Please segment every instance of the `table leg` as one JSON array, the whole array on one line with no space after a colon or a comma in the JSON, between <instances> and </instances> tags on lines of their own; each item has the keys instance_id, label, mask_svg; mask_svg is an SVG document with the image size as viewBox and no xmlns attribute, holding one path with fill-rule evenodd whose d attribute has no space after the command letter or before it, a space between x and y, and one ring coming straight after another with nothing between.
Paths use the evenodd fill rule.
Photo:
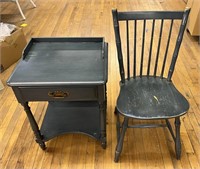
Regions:
<instances>
[{"instance_id":1,"label":"table leg","mask_svg":"<svg viewBox=\"0 0 200 169\"><path fill-rule=\"evenodd\" d=\"M107 92L106 85L102 85L104 86L100 86L99 89L99 103L100 117L101 133L101 144L102 148L104 148L105 149L107 144L106 139L106 117L107 101Z\"/></svg>"},{"instance_id":2,"label":"table leg","mask_svg":"<svg viewBox=\"0 0 200 169\"><path fill-rule=\"evenodd\" d=\"M24 102L26 103L22 103L22 107L23 106L28 118L32 129L36 138L36 141L40 146L44 151L46 148L46 146L43 140L42 140L43 138L40 132L39 128L35 119L28 104L28 102Z\"/></svg>"},{"instance_id":3,"label":"table leg","mask_svg":"<svg viewBox=\"0 0 200 169\"><path fill-rule=\"evenodd\" d=\"M99 102L99 106L101 119L101 144L102 148L103 148L105 149L107 144L106 141L106 101L102 102Z\"/></svg>"}]
</instances>

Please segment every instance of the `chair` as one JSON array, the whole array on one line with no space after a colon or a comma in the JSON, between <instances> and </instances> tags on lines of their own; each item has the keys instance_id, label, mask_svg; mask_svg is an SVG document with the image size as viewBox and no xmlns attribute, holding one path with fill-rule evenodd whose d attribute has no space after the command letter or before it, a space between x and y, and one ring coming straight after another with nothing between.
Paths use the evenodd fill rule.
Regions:
<instances>
[{"instance_id":1,"label":"chair","mask_svg":"<svg viewBox=\"0 0 200 169\"><path fill-rule=\"evenodd\" d=\"M24 21L26 18L23 13L19 3L18 0L0 0L0 2L16 2L18 8L23 19ZM29 0L32 4L35 8L36 7L35 3L31 0Z\"/></svg>"},{"instance_id":2,"label":"chair","mask_svg":"<svg viewBox=\"0 0 200 169\"><path fill-rule=\"evenodd\" d=\"M176 88L171 79L174 72L175 66L182 40L190 9L186 9L185 11L152 11L118 12L116 9L112 10L112 11L116 44L119 67L120 75L121 79L120 84L120 90L115 109L115 113L117 117L117 143L114 161L118 162L122 150L125 133L127 128L138 128L161 127L167 127L169 130L175 143L176 158L180 160L181 153L180 130L180 116L184 115L189 110L189 103L185 98ZM139 124L131 125L128 122L131 118L140 120ZM175 118L175 131L173 130L169 120L169 119ZM148 124L140 124L145 121ZM120 119L124 119L121 124ZM158 124L158 120L163 123ZM147 120L153 120L153 122Z\"/></svg>"}]
</instances>

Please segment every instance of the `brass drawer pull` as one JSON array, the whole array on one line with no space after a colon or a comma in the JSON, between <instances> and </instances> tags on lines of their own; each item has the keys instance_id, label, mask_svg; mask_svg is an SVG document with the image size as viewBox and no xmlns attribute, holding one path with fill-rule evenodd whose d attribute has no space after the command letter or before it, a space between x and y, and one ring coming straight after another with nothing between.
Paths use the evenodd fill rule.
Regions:
<instances>
[{"instance_id":1,"label":"brass drawer pull","mask_svg":"<svg viewBox=\"0 0 200 169\"><path fill-rule=\"evenodd\" d=\"M56 98L64 98L69 96L69 93L65 91L55 91L53 92L48 92L48 96L50 96Z\"/></svg>"}]
</instances>

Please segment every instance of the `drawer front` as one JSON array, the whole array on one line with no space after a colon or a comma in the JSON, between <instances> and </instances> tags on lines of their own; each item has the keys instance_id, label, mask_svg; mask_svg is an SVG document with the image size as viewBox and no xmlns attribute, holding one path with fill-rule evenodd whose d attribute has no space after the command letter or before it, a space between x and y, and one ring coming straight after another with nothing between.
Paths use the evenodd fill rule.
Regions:
<instances>
[{"instance_id":1,"label":"drawer front","mask_svg":"<svg viewBox=\"0 0 200 169\"><path fill-rule=\"evenodd\" d=\"M97 100L97 87L73 87L67 88L63 87L57 87L47 88L43 87L33 88L20 87L19 89L24 101L76 101L81 100L79 101L86 100Z\"/></svg>"}]
</instances>

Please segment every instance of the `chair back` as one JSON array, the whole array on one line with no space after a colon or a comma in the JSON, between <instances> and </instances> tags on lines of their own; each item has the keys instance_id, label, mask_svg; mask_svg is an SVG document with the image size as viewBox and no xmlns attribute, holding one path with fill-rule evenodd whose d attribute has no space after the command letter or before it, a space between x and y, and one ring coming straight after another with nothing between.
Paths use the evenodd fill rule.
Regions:
<instances>
[{"instance_id":1,"label":"chair back","mask_svg":"<svg viewBox=\"0 0 200 169\"><path fill-rule=\"evenodd\" d=\"M184 11L145 11L123 12L118 12L116 9L112 10L115 36L117 51L121 81L123 84L125 81L125 79L129 79L132 77L152 76L156 77L158 76L162 78L165 77L170 81L173 74L176 62L181 44L189 13L191 9L187 9Z\"/></svg>"}]
</instances>

